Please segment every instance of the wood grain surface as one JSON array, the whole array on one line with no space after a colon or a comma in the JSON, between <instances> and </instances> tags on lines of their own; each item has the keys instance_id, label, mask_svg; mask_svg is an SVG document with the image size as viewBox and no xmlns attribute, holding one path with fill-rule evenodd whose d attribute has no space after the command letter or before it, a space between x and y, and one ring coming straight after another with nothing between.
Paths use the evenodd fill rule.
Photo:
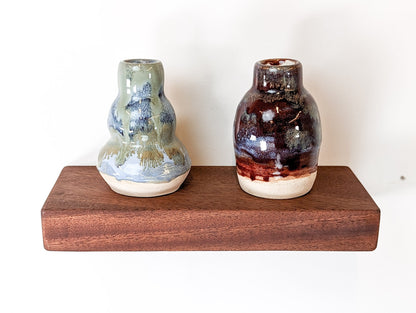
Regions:
<instances>
[{"instance_id":1,"label":"wood grain surface","mask_svg":"<svg viewBox=\"0 0 416 313\"><path fill-rule=\"evenodd\" d=\"M337 166L320 166L314 188L304 197L287 200L273 200L257 198L242 191L238 184L234 166L195 166L180 189L174 194L152 198L133 198L114 193L106 184L94 166L71 166L64 168L46 201L41 211L44 245L46 250L83 251L222 250L339 250L347 251L362 250L374 250L377 245L380 215L380 210L349 168Z\"/></svg>"}]
</instances>

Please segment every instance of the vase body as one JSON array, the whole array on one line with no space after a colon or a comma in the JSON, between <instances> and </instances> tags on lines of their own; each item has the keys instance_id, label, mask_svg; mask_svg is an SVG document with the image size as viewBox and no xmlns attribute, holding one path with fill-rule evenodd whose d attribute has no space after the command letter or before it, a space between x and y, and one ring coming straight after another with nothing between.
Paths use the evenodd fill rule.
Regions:
<instances>
[{"instance_id":1,"label":"vase body","mask_svg":"<svg viewBox=\"0 0 416 313\"><path fill-rule=\"evenodd\" d=\"M237 174L240 186L246 192L259 197L275 199L286 199L301 196L310 191L316 178L318 163L319 150L321 142L321 129L319 113L315 102L311 95L304 89L302 82L302 66L299 61L288 59L270 59L260 61L255 64L253 86L245 95L238 106L234 123L234 145L236 158Z\"/></svg>"},{"instance_id":2,"label":"vase body","mask_svg":"<svg viewBox=\"0 0 416 313\"><path fill-rule=\"evenodd\" d=\"M118 72L119 93L111 107L107 123L112 137L101 150L99 154L97 168L104 179L115 192L129 196L146 197L158 196L174 192L179 188L189 172L191 165L189 156L184 146L175 135L176 121L174 110L164 93L164 73L162 64L159 60L133 59L120 62Z\"/></svg>"}]
</instances>

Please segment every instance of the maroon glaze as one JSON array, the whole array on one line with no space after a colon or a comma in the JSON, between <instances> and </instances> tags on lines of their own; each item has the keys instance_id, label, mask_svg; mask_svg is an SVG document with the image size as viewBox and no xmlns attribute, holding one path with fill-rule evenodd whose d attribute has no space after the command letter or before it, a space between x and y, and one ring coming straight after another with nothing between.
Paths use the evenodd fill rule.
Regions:
<instances>
[{"instance_id":1,"label":"maroon glaze","mask_svg":"<svg viewBox=\"0 0 416 313\"><path fill-rule=\"evenodd\" d=\"M302 66L299 61L288 59L268 59L256 63L254 69L254 79L252 88L248 91L238 106L234 123L234 143L236 158L237 170L240 175L259 180L268 181L270 177L284 177L291 176L298 177L312 173L317 169L319 150L321 142L321 130L319 114L315 101L302 85Z\"/></svg>"}]
</instances>

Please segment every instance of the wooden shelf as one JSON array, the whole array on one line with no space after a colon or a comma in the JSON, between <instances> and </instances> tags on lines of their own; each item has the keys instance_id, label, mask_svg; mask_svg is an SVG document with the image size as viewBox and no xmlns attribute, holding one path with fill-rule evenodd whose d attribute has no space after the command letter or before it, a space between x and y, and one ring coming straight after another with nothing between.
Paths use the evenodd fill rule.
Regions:
<instances>
[{"instance_id":1,"label":"wooden shelf","mask_svg":"<svg viewBox=\"0 0 416 313\"><path fill-rule=\"evenodd\" d=\"M318 172L317 179L311 192L305 196L289 200L271 200L258 198L245 193L239 188L234 167L194 166L180 190L170 195L153 198L136 198L123 196L115 193L106 185L94 166L71 166L64 168L41 210L44 246L48 250L81 251L222 250L320 250L367 251L376 249L379 229L380 210L349 168L337 166L320 166Z\"/></svg>"}]
</instances>

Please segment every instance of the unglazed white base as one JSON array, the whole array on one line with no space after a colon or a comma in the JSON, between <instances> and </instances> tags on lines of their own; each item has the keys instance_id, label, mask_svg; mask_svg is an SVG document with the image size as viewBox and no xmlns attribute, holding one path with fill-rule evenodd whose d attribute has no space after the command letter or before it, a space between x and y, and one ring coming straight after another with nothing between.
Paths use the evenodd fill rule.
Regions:
<instances>
[{"instance_id":1,"label":"unglazed white base","mask_svg":"<svg viewBox=\"0 0 416 313\"><path fill-rule=\"evenodd\" d=\"M127 180L118 180L114 177L104 173L100 172L101 175L104 179L111 189L117 193L128 196L139 197L154 197L169 194L177 191L189 173L189 169L187 172L179 176L168 182L154 183L139 183Z\"/></svg>"},{"instance_id":2,"label":"unglazed white base","mask_svg":"<svg viewBox=\"0 0 416 313\"><path fill-rule=\"evenodd\" d=\"M312 187L316 177L317 172L315 171L314 173L304 176L297 178L291 178L291 177L276 179L271 178L268 182L256 180L252 180L249 178L237 174L239 183L242 189L246 192L252 195L259 197L271 199L288 199L298 197L304 195L310 191Z\"/></svg>"}]
</instances>

